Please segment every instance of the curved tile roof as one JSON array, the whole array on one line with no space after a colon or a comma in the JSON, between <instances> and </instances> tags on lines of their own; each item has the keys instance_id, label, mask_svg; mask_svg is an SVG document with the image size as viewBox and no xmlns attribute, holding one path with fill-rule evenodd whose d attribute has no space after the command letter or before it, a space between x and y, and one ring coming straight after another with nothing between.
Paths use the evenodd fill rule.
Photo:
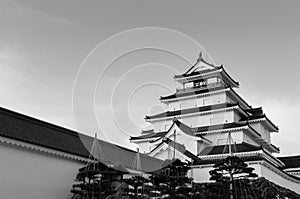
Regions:
<instances>
[{"instance_id":1,"label":"curved tile roof","mask_svg":"<svg viewBox=\"0 0 300 199\"><path fill-rule=\"evenodd\" d=\"M222 104L213 105L198 107L185 109L172 111L168 111L158 114L150 116L146 116L145 119L152 119L168 117L173 117L184 114L196 113L197 112L202 112L206 111L215 110L223 108L228 108L233 107L239 104L226 103L222 103Z\"/></svg>"},{"instance_id":2,"label":"curved tile roof","mask_svg":"<svg viewBox=\"0 0 300 199\"><path fill-rule=\"evenodd\" d=\"M89 149L92 145L94 138L69 129L64 128L50 123L27 116L4 108L0 108L0 136L47 148L56 150L86 158L90 157ZM106 157L108 157L111 163L121 163L128 168L132 168L132 163L135 158L137 153L135 151L107 142L100 140L98 141ZM145 170L151 170L151 168L159 167L162 161L144 154L141 154L141 163L144 167Z\"/></svg>"}]
</instances>

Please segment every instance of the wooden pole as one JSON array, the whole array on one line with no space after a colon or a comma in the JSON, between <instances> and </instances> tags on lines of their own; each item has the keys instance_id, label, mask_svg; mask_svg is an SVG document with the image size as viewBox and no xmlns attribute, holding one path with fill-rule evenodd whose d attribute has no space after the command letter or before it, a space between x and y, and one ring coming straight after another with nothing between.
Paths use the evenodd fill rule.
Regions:
<instances>
[{"instance_id":1,"label":"wooden pole","mask_svg":"<svg viewBox=\"0 0 300 199\"><path fill-rule=\"evenodd\" d=\"M233 199L233 177L231 165L232 165L231 160L230 158L229 163L230 168L229 170L230 180L229 189L230 199ZM231 144L231 132L229 132L229 157L233 156L232 155Z\"/></svg>"},{"instance_id":2,"label":"wooden pole","mask_svg":"<svg viewBox=\"0 0 300 199\"><path fill-rule=\"evenodd\" d=\"M173 148L174 146L173 155L174 160L176 158L175 155L176 157L175 151L176 153L175 149L176 145L176 130L174 130L174 144Z\"/></svg>"}]
</instances>

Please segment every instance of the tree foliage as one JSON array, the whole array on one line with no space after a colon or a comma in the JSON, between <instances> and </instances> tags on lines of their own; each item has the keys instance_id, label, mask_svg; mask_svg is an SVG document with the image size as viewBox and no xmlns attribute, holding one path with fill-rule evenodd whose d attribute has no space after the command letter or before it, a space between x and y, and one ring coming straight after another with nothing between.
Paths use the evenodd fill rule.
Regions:
<instances>
[{"instance_id":1,"label":"tree foliage","mask_svg":"<svg viewBox=\"0 0 300 199\"><path fill-rule=\"evenodd\" d=\"M124 173L100 163L89 165L80 169L73 187L72 191L74 199L111 198L119 199L136 198L157 198L188 199L186 198L212 199L229 198L229 171L232 172L233 178L232 182L234 189L233 195L235 199L299 199L300 195L290 190L277 185L263 178L252 178L258 176L252 172L254 169L249 167L238 157L233 156L225 159L214 165L214 169L210 171L211 177L215 182L211 183L195 183L191 186L192 179L187 177L187 173L190 168L189 164L180 160L166 161L162 169L151 173L149 180L139 175L134 175L128 179L123 179L122 176Z\"/></svg>"},{"instance_id":2,"label":"tree foliage","mask_svg":"<svg viewBox=\"0 0 300 199\"><path fill-rule=\"evenodd\" d=\"M257 174L253 173L254 168L248 167L248 165L238 157L236 156L229 156L217 163L213 166L214 170L209 171L210 175L211 175L210 180L214 180L217 182L228 182L230 179L230 173L232 174L233 178L233 179L246 178L250 178L257 177Z\"/></svg>"},{"instance_id":3,"label":"tree foliage","mask_svg":"<svg viewBox=\"0 0 300 199\"><path fill-rule=\"evenodd\" d=\"M186 184L191 183L192 179L188 177L187 178L187 173L190 168L190 167L187 162L183 162L178 159L174 159L176 160L168 160L164 163L163 168L157 171L153 172L151 177L150 178L153 183L154 186L164 195L166 195L172 198L180 198L187 197L183 194L188 194L190 191L188 186Z\"/></svg>"}]
</instances>

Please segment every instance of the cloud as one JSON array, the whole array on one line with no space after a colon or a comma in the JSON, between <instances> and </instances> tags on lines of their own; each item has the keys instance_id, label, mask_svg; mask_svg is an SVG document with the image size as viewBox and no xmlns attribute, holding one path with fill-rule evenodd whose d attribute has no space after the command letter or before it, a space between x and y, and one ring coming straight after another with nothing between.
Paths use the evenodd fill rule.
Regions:
<instances>
[{"instance_id":1,"label":"cloud","mask_svg":"<svg viewBox=\"0 0 300 199\"><path fill-rule=\"evenodd\" d=\"M9 0L5 0L0 2L0 22L5 23L9 22L10 23L14 21L18 22L23 21L23 22L32 21L47 23L49 23L55 25L68 25L72 24L70 21L65 18L57 16L52 15L48 13L33 8L18 2Z\"/></svg>"}]
</instances>

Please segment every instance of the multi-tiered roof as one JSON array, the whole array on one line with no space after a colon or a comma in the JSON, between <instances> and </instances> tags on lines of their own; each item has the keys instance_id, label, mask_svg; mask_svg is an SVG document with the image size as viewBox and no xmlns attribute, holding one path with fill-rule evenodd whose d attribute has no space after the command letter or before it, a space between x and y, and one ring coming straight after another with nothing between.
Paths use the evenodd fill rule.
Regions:
<instances>
[{"instance_id":1,"label":"multi-tiered roof","mask_svg":"<svg viewBox=\"0 0 300 199\"><path fill-rule=\"evenodd\" d=\"M174 80L181 84L181 88L177 89L175 93L167 96L160 97L160 101L168 105L175 104L179 102L202 98L219 94L225 94L226 98L224 102L196 105L192 107L182 108L176 108L154 115L146 116L145 120L153 124L160 122L169 121L180 127L185 126L184 133L198 137L211 143L214 143L206 147L222 147L222 145L214 146L215 144L214 140L210 140L209 134L239 131L244 131L254 140L255 144L251 143L237 143L238 149L248 149L251 144L253 150L262 147L270 153L279 152L279 148L274 146L271 142L268 134L271 132L278 132L278 128L263 112L262 107L254 108L247 103L234 89L239 87L239 83L232 78L225 70L223 66L216 66L204 60L201 53L197 62L184 73L179 75L174 75ZM182 122L183 118L199 117L209 114L213 115L222 112L228 112L232 111L239 116L234 121L216 124L195 126ZM157 131L153 130L147 131L143 131L141 136L133 137L130 138L131 142L142 144L146 142L156 143L164 137L168 136L173 124L167 129ZM254 126L258 123L263 127L265 132L260 132L260 130ZM195 155L202 155L205 151L204 149L201 153Z\"/></svg>"}]
</instances>

